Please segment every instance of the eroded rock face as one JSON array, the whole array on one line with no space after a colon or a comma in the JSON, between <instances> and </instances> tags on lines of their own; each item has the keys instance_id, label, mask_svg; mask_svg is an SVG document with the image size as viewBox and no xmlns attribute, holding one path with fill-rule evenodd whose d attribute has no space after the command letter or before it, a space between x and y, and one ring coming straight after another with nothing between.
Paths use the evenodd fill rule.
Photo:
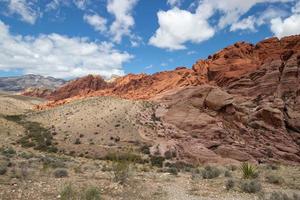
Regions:
<instances>
[{"instance_id":1,"label":"eroded rock face","mask_svg":"<svg viewBox=\"0 0 300 200\"><path fill-rule=\"evenodd\" d=\"M80 78L70 82L51 93L47 98L50 100L55 100L55 101L69 98L74 96L81 95L86 95L92 92L92 91L96 91L102 89L104 89L108 87L108 85L104 80L103 78L99 76L89 75L88 76Z\"/></svg>"},{"instance_id":2,"label":"eroded rock face","mask_svg":"<svg viewBox=\"0 0 300 200\"><path fill-rule=\"evenodd\" d=\"M21 95L34 97L43 98L47 98L53 91L53 90L45 88L27 88L26 90L21 93Z\"/></svg>"}]
</instances>

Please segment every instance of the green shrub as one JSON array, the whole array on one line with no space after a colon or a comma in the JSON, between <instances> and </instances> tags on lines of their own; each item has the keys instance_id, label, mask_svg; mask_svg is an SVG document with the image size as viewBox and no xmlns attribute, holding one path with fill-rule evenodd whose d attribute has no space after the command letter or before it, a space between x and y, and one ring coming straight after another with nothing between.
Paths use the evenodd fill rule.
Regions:
<instances>
[{"instance_id":1,"label":"green shrub","mask_svg":"<svg viewBox=\"0 0 300 200\"><path fill-rule=\"evenodd\" d=\"M113 164L113 168L114 180L115 181L121 184L125 184L128 180L130 176L130 166L129 162L125 161L118 161Z\"/></svg>"},{"instance_id":2,"label":"green shrub","mask_svg":"<svg viewBox=\"0 0 300 200\"><path fill-rule=\"evenodd\" d=\"M53 173L54 177L57 178L63 178L68 176L68 171L67 170L63 168L58 168L60 169L56 169Z\"/></svg>"},{"instance_id":3,"label":"green shrub","mask_svg":"<svg viewBox=\"0 0 300 200\"><path fill-rule=\"evenodd\" d=\"M235 181L232 179L228 179L227 181L226 179L225 186L226 190L228 190L233 189L235 185Z\"/></svg>"},{"instance_id":4,"label":"green shrub","mask_svg":"<svg viewBox=\"0 0 300 200\"><path fill-rule=\"evenodd\" d=\"M84 200L100 200L101 198L101 196L98 188L94 187L90 187L88 188L84 191L81 199Z\"/></svg>"},{"instance_id":5,"label":"green shrub","mask_svg":"<svg viewBox=\"0 0 300 200\"><path fill-rule=\"evenodd\" d=\"M0 175L4 175L7 171L8 165L7 167L7 163L3 162L4 163L0 163Z\"/></svg>"},{"instance_id":6,"label":"green shrub","mask_svg":"<svg viewBox=\"0 0 300 200\"><path fill-rule=\"evenodd\" d=\"M245 180L241 182L241 189L243 192L250 193L256 193L260 191L261 191L261 184L256 180Z\"/></svg>"},{"instance_id":7,"label":"green shrub","mask_svg":"<svg viewBox=\"0 0 300 200\"><path fill-rule=\"evenodd\" d=\"M68 184L68 185L64 187L60 193L60 197L61 195L60 199L63 200L75 200L77 196L78 196L76 192L73 188L71 184Z\"/></svg>"},{"instance_id":8,"label":"green shrub","mask_svg":"<svg viewBox=\"0 0 300 200\"><path fill-rule=\"evenodd\" d=\"M224 176L227 177L232 177L232 175L230 171L226 170L224 173Z\"/></svg>"},{"instance_id":9,"label":"green shrub","mask_svg":"<svg viewBox=\"0 0 300 200\"><path fill-rule=\"evenodd\" d=\"M0 150L1 154L5 156L10 158L14 156L16 153L16 151L11 147L7 147L5 148L1 148Z\"/></svg>"},{"instance_id":10,"label":"green shrub","mask_svg":"<svg viewBox=\"0 0 300 200\"><path fill-rule=\"evenodd\" d=\"M163 167L163 165L165 158L161 156L151 156L150 161L153 166L159 167Z\"/></svg>"},{"instance_id":11,"label":"green shrub","mask_svg":"<svg viewBox=\"0 0 300 200\"><path fill-rule=\"evenodd\" d=\"M299 200L300 198L300 196L295 193L291 196L290 197L286 194L281 192L274 192L269 196L271 197L267 200Z\"/></svg>"},{"instance_id":12,"label":"green shrub","mask_svg":"<svg viewBox=\"0 0 300 200\"><path fill-rule=\"evenodd\" d=\"M278 184L279 185L283 183L284 181L285 180L281 177L277 175L269 175L266 177L266 181L269 183L274 184Z\"/></svg>"},{"instance_id":13,"label":"green shrub","mask_svg":"<svg viewBox=\"0 0 300 200\"><path fill-rule=\"evenodd\" d=\"M144 162L144 161L140 155L138 154L133 153L129 152L109 152L105 157L106 160L109 160L115 162L124 161L134 163L139 163L143 164Z\"/></svg>"},{"instance_id":14,"label":"green shrub","mask_svg":"<svg viewBox=\"0 0 300 200\"><path fill-rule=\"evenodd\" d=\"M244 179L250 179L258 177L258 172L256 170L255 166L250 164L250 163L245 162L245 163L242 164L241 168L242 174Z\"/></svg>"},{"instance_id":15,"label":"green shrub","mask_svg":"<svg viewBox=\"0 0 300 200\"><path fill-rule=\"evenodd\" d=\"M217 167L207 166L206 166L204 170L201 171L202 178L205 179L212 179L218 177L221 173L221 172Z\"/></svg>"},{"instance_id":16,"label":"green shrub","mask_svg":"<svg viewBox=\"0 0 300 200\"><path fill-rule=\"evenodd\" d=\"M268 164L266 167L267 169L272 170L277 170L281 167L279 165L275 164Z\"/></svg>"}]
</instances>

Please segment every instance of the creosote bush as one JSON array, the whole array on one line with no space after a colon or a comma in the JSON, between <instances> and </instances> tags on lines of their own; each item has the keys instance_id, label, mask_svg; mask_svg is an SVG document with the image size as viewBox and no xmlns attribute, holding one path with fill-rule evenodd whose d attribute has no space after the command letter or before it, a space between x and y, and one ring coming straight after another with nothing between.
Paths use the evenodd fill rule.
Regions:
<instances>
[{"instance_id":1,"label":"creosote bush","mask_svg":"<svg viewBox=\"0 0 300 200\"><path fill-rule=\"evenodd\" d=\"M243 192L250 193L256 193L260 191L261 191L261 184L256 180L245 180L241 182L241 189Z\"/></svg>"},{"instance_id":2,"label":"creosote bush","mask_svg":"<svg viewBox=\"0 0 300 200\"><path fill-rule=\"evenodd\" d=\"M249 179L256 178L258 177L258 173L255 166L249 163L246 162L242 164L241 167L242 174L244 179Z\"/></svg>"},{"instance_id":3,"label":"creosote bush","mask_svg":"<svg viewBox=\"0 0 300 200\"><path fill-rule=\"evenodd\" d=\"M202 178L205 179L212 179L218 177L221 173L221 171L216 167L210 166L206 166L204 170L201 171Z\"/></svg>"},{"instance_id":4,"label":"creosote bush","mask_svg":"<svg viewBox=\"0 0 300 200\"><path fill-rule=\"evenodd\" d=\"M84 191L82 195L82 198L80 199L85 200L100 200L101 198L100 192L98 188L94 187L90 187L85 190Z\"/></svg>"},{"instance_id":5,"label":"creosote bush","mask_svg":"<svg viewBox=\"0 0 300 200\"><path fill-rule=\"evenodd\" d=\"M232 179L228 179L227 181L226 179L225 186L226 190L228 190L233 189L235 185L235 181Z\"/></svg>"},{"instance_id":6,"label":"creosote bush","mask_svg":"<svg viewBox=\"0 0 300 200\"><path fill-rule=\"evenodd\" d=\"M114 176L114 181L119 183L123 185L124 184L129 180L130 176L130 163L127 161L122 160L113 163L113 168L112 168Z\"/></svg>"},{"instance_id":7,"label":"creosote bush","mask_svg":"<svg viewBox=\"0 0 300 200\"><path fill-rule=\"evenodd\" d=\"M280 192L274 192L270 195L269 199L265 199L268 200L299 200L300 198L300 196L295 193L292 195L288 196L287 194Z\"/></svg>"},{"instance_id":8,"label":"creosote bush","mask_svg":"<svg viewBox=\"0 0 300 200\"><path fill-rule=\"evenodd\" d=\"M281 184L285 181L284 180L281 176L275 175L268 175L267 177L266 175L266 180L268 183L280 185Z\"/></svg>"},{"instance_id":9,"label":"creosote bush","mask_svg":"<svg viewBox=\"0 0 300 200\"><path fill-rule=\"evenodd\" d=\"M53 174L55 178L63 178L68 176L68 172L67 169L61 168L56 169L53 173Z\"/></svg>"}]
</instances>

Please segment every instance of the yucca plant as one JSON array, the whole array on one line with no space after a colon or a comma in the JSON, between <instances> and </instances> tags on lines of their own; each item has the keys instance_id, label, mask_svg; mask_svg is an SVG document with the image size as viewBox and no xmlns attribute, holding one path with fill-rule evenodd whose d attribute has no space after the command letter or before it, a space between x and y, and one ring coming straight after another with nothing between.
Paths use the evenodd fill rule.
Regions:
<instances>
[{"instance_id":1,"label":"yucca plant","mask_svg":"<svg viewBox=\"0 0 300 200\"><path fill-rule=\"evenodd\" d=\"M242 164L241 167L242 174L244 179L249 179L256 178L258 175L257 171L255 166L249 163L246 162Z\"/></svg>"}]
</instances>

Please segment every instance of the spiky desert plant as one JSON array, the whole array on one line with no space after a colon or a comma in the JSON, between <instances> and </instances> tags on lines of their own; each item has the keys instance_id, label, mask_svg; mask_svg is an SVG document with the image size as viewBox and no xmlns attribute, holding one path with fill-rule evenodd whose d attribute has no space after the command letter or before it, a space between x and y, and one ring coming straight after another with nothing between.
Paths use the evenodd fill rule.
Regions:
<instances>
[{"instance_id":1,"label":"spiky desert plant","mask_svg":"<svg viewBox=\"0 0 300 200\"><path fill-rule=\"evenodd\" d=\"M242 164L241 167L242 174L244 179L248 179L255 178L259 175L258 174L255 166L249 163L246 162Z\"/></svg>"}]
</instances>

